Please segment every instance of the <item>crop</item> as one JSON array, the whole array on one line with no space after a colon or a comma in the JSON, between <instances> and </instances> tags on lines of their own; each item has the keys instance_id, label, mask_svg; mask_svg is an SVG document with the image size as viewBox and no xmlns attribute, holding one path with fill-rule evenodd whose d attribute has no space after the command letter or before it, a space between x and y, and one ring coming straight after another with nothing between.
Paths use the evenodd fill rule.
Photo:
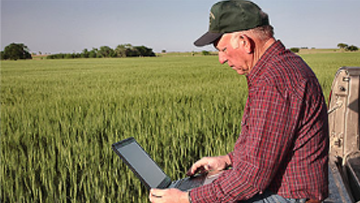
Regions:
<instances>
[{"instance_id":1,"label":"crop","mask_svg":"<svg viewBox=\"0 0 360 203\"><path fill-rule=\"evenodd\" d=\"M235 141L241 130L240 124L247 93L246 77L238 75L226 65L219 65L216 56L196 57L179 56L175 57L105 59L1 61L1 161L0 172L1 202L146 202L148 193L130 171L120 160L111 149L111 144L131 136L135 138L172 179L182 178L192 163L203 156L223 155L232 150ZM335 72L341 66L356 66L359 62L359 53L324 54L303 55L304 60L309 63L318 77L326 96L328 95Z\"/></svg>"}]
</instances>

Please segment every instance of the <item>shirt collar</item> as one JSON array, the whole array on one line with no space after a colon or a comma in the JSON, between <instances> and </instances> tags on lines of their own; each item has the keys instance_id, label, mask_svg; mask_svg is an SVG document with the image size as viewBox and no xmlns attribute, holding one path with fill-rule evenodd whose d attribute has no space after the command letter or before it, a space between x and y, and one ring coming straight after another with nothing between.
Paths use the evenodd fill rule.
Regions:
<instances>
[{"instance_id":1,"label":"shirt collar","mask_svg":"<svg viewBox=\"0 0 360 203\"><path fill-rule=\"evenodd\" d=\"M264 53L257 62L248 75L246 75L247 80L249 88L252 86L264 71L265 69L264 67L272 57L272 56L276 55L279 51L281 51L285 50L285 47L280 40L278 40L270 46Z\"/></svg>"}]
</instances>

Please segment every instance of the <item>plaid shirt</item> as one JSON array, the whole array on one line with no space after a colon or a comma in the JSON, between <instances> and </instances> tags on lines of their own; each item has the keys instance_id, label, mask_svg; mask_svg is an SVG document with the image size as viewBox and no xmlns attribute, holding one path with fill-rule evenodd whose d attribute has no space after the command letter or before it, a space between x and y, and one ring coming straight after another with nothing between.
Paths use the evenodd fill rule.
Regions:
<instances>
[{"instance_id":1,"label":"plaid shirt","mask_svg":"<svg viewBox=\"0 0 360 203\"><path fill-rule=\"evenodd\" d=\"M302 59L285 48L281 41L276 41L263 55L247 76L249 92L242 120L242 129L233 151L229 155L232 162L232 169L225 171L213 183L194 189L190 192L193 203L202 202L234 202L247 199L267 189L286 198L308 198L322 200L328 196L328 124L327 109L321 88L315 75Z\"/></svg>"}]
</instances>

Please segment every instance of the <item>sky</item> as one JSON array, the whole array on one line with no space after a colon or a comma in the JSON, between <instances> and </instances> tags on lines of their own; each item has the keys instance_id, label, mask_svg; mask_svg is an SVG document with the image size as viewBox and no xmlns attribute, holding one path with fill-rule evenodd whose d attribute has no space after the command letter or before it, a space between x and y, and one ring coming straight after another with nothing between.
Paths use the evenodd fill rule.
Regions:
<instances>
[{"instance_id":1,"label":"sky","mask_svg":"<svg viewBox=\"0 0 360 203\"><path fill-rule=\"evenodd\" d=\"M164 50L168 52L184 52L191 51L214 50L213 46L197 47L192 43L208 30L210 7L219 0L1 0L1 49L12 43L23 43L29 48L31 53L81 53L85 48L89 50L103 46L108 46L115 49L117 45L130 43L134 46L145 46L158 53ZM276 39L280 39L288 48L295 47L322 48L337 48L337 43L343 43L360 47L360 25L359 20L360 0L252 0L257 4L269 15L270 23L274 28Z\"/></svg>"}]
</instances>

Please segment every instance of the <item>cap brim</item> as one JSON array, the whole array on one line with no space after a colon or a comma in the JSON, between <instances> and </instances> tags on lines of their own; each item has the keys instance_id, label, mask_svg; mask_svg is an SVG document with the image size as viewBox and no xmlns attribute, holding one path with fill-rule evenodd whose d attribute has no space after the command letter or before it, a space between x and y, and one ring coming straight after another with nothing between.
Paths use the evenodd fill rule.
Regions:
<instances>
[{"instance_id":1,"label":"cap brim","mask_svg":"<svg viewBox=\"0 0 360 203\"><path fill-rule=\"evenodd\" d=\"M223 35L223 33L215 33L207 32L197 40L194 43L194 45L199 47L211 44L213 43Z\"/></svg>"}]
</instances>

